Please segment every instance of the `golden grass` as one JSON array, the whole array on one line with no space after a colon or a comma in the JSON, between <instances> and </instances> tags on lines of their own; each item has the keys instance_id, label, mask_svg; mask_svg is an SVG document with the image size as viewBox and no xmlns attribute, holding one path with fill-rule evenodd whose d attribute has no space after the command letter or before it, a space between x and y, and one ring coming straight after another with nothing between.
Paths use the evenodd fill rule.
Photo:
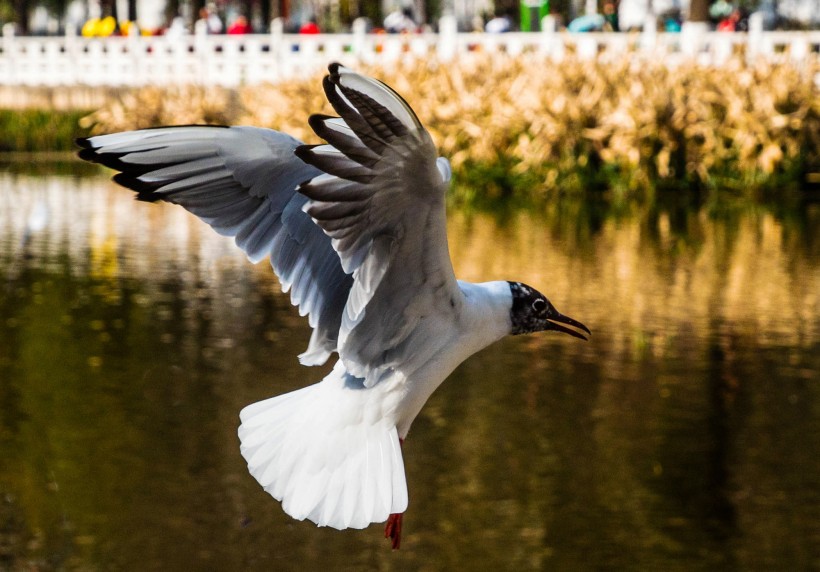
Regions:
<instances>
[{"instance_id":1,"label":"golden grass","mask_svg":"<svg viewBox=\"0 0 820 572\"><path fill-rule=\"evenodd\" d=\"M650 192L658 186L723 186L755 190L803 178L807 172L820 170L820 91L813 78L820 69L817 63L796 65L761 61L750 65L738 57L719 67L703 67L690 62L675 66L626 58L621 62L566 60L558 64L530 54L515 58L485 55L453 65L438 65L434 62L400 66L393 70L365 69L403 94L431 132L441 152L451 160L457 178L490 195L522 194L531 199L557 191L612 186L627 192ZM173 123L241 123L282 129L306 141L317 141L305 122L310 113L332 113L315 77L272 86L243 87L236 92L191 87L172 89L145 88L114 101L85 119L98 133Z\"/></svg>"}]
</instances>

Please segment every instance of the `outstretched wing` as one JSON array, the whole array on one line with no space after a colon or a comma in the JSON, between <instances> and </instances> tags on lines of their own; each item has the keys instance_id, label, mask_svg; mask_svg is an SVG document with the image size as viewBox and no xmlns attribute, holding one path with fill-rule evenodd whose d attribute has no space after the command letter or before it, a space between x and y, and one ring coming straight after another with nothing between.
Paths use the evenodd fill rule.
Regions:
<instances>
[{"instance_id":1,"label":"outstretched wing","mask_svg":"<svg viewBox=\"0 0 820 572\"><path fill-rule=\"evenodd\" d=\"M322 173L318 169L297 159L293 154L301 142L285 134L270 130L247 127L186 126L133 131L80 139L81 158L103 164L119 171L113 180L137 192L137 199L148 201L161 200L181 205L225 236L232 236L251 261L257 262L268 255L285 292L290 291L292 301L314 329L308 349L299 359L306 365L322 365L336 348L343 310L353 283L352 277L344 271L330 241L302 210L308 199L295 191L299 184Z\"/></svg>"},{"instance_id":2,"label":"outstretched wing","mask_svg":"<svg viewBox=\"0 0 820 572\"><path fill-rule=\"evenodd\" d=\"M450 171L445 159L438 160L432 140L408 104L387 85L333 64L323 86L329 101L341 117L313 116L309 122L316 133L327 141L329 145L301 146L295 151L298 157L326 173L300 186L299 192L310 198L304 209L331 239L345 271L353 274L354 282L344 310L337 348L348 372L365 379L365 386L371 386L391 372L407 373L416 363L415 356L431 356L440 342L438 326L453 322L463 303L448 252L445 218L445 197Z\"/></svg>"}]
</instances>

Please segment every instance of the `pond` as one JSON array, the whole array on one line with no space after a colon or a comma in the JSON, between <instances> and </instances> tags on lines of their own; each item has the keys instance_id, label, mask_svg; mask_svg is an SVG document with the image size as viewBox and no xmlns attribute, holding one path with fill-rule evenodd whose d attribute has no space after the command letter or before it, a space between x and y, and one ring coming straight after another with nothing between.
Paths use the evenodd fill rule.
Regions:
<instances>
[{"instance_id":1,"label":"pond","mask_svg":"<svg viewBox=\"0 0 820 572\"><path fill-rule=\"evenodd\" d=\"M137 570L657 570L820 569L820 205L806 204L786 213L749 205L716 215L705 208L596 215L586 205L559 203L538 212L479 213L451 210L448 228L456 272L466 280L520 279L542 290L559 310L587 324L594 331L590 342L548 333L504 339L465 362L436 392L416 420L404 448L410 498L401 551L391 551L380 526L341 532L290 519L248 473L236 439L239 409L252 402L313 383L329 370L298 365L310 333L265 263L251 265L232 243L177 207L138 203L108 180L108 172L70 167L62 175L0 172L0 569Z\"/></svg>"}]
</instances>

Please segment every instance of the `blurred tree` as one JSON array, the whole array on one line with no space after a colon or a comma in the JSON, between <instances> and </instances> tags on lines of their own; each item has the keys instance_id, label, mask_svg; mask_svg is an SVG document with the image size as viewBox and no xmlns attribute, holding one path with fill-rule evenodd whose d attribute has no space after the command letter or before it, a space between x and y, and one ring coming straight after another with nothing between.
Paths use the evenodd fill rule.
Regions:
<instances>
[{"instance_id":1,"label":"blurred tree","mask_svg":"<svg viewBox=\"0 0 820 572\"><path fill-rule=\"evenodd\" d=\"M11 0L0 0L0 24L5 24L3 23L14 21L15 10Z\"/></svg>"},{"instance_id":2,"label":"blurred tree","mask_svg":"<svg viewBox=\"0 0 820 572\"><path fill-rule=\"evenodd\" d=\"M709 0L691 0L689 18L689 22L709 22Z\"/></svg>"},{"instance_id":3,"label":"blurred tree","mask_svg":"<svg viewBox=\"0 0 820 572\"><path fill-rule=\"evenodd\" d=\"M246 16L248 20L248 22L253 23L253 16L254 0L239 0L238 4L241 8L240 9L240 13Z\"/></svg>"},{"instance_id":4,"label":"blurred tree","mask_svg":"<svg viewBox=\"0 0 820 572\"><path fill-rule=\"evenodd\" d=\"M199 17L200 10L206 6L206 0L191 0L191 12L194 23Z\"/></svg>"},{"instance_id":5,"label":"blurred tree","mask_svg":"<svg viewBox=\"0 0 820 572\"><path fill-rule=\"evenodd\" d=\"M28 34L29 30L28 21L30 6L29 0L13 0L14 21L17 28L17 33L24 35Z\"/></svg>"},{"instance_id":6,"label":"blurred tree","mask_svg":"<svg viewBox=\"0 0 820 572\"><path fill-rule=\"evenodd\" d=\"M170 24L176 16L180 14L180 0L167 0L165 7L165 15L166 23Z\"/></svg>"},{"instance_id":7,"label":"blurred tree","mask_svg":"<svg viewBox=\"0 0 820 572\"><path fill-rule=\"evenodd\" d=\"M423 0L424 7L427 21L425 22L434 25L437 19L441 17L442 13L442 0Z\"/></svg>"},{"instance_id":8,"label":"blurred tree","mask_svg":"<svg viewBox=\"0 0 820 572\"><path fill-rule=\"evenodd\" d=\"M382 13L380 0L361 0L358 3L358 11L357 9L358 16L367 18L371 20L374 26L378 27L382 27L384 15Z\"/></svg>"}]
</instances>

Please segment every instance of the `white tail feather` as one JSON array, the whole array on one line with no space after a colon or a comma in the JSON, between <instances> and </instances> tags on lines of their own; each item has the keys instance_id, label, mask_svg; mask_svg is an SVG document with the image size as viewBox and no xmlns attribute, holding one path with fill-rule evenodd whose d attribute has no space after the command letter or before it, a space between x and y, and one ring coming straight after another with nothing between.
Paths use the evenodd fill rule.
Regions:
<instances>
[{"instance_id":1,"label":"white tail feather","mask_svg":"<svg viewBox=\"0 0 820 572\"><path fill-rule=\"evenodd\" d=\"M364 528L372 523L385 521L391 513L405 512L408 500L402 456L395 424L382 416L365 415L374 390L349 383L349 375L338 365L323 381L308 387L250 405L242 410L239 432L242 454L248 463L249 470L266 491L280 501L286 513L298 520L308 519L320 526L330 526L337 529Z\"/></svg>"}]
</instances>

